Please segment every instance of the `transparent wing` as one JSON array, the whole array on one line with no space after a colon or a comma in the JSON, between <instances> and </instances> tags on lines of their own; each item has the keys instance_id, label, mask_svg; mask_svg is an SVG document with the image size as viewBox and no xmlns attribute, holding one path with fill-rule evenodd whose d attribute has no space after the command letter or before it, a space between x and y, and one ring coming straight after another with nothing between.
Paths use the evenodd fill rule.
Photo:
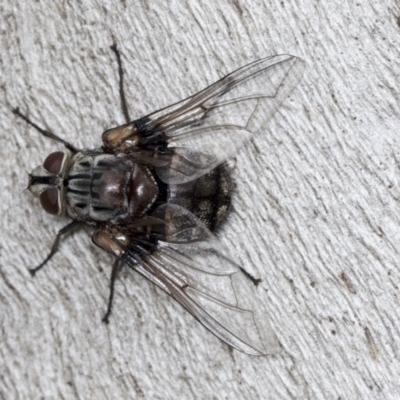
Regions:
<instances>
[{"instance_id":1,"label":"transparent wing","mask_svg":"<svg viewBox=\"0 0 400 400\"><path fill-rule=\"evenodd\" d=\"M291 55L277 55L262 59L247 65L230 74L198 93L182 101L135 121L119 131L119 147L126 152L133 135L140 135L139 148L152 150L137 152L136 157L146 162L154 164L161 179L167 183L185 183L209 172L234 154L256 132L265 128L267 123L284 99L297 84L302 76L304 65L303 61Z\"/></svg>"},{"instance_id":2,"label":"transparent wing","mask_svg":"<svg viewBox=\"0 0 400 400\"><path fill-rule=\"evenodd\" d=\"M238 265L224 255L219 241L195 216L183 208L171 205L161 205L152 215L156 223L153 230L153 237L157 237L157 250L143 253L134 245L126 250L123 260L140 273L167 292L208 329L227 344L239 350L252 355L262 355L277 352L279 348L275 335L265 315L259 309L254 286L242 274Z\"/></svg>"}]
</instances>

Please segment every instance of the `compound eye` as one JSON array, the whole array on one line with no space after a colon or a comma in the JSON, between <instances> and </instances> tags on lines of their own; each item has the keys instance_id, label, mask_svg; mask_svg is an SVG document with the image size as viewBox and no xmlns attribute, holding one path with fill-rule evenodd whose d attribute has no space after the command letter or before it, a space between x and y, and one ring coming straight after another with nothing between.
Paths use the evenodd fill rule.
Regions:
<instances>
[{"instance_id":1,"label":"compound eye","mask_svg":"<svg viewBox=\"0 0 400 400\"><path fill-rule=\"evenodd\" d=\"M61 168L64 157L64 153L59 151L58 152L54 152L49 155L45 160L43 164L43 167L49 172L53 174L58 174L61 172Z\"/></svg>"},{"instance_id":2,"label":"compound eye","mask_svg":"<svg viewBox=\"0 0 400 400\"><path fill-rule=\"evenodd\" d=\"M58 215L60 210L59 203L59 192L57 188L53 187L46 189L45 191L40 194L40 202L43 209L48 213L54 215Z\"/></svg>"}]
</instances>

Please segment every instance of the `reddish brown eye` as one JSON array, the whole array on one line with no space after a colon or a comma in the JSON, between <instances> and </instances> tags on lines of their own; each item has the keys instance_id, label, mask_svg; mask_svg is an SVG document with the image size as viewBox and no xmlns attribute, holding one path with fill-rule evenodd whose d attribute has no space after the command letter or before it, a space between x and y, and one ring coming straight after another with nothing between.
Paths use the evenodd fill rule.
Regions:
<instances>
[{"instance_id":1,"label":"reddish brown eye","mask_svg":"<svg viewBox=\"0 0 400 400\"><path fill-rule=\"evenodd\" d=\"M59 174L61 170L61 167L64 156L64 153L59 151L60 152L55 152L50 154L45 160L43 164L43 167L49 172L55 174Z\"/></svg>"},{"instance_id":2,"label":"reddish brown eye","mask_svg":"<svg viewBox=\"0 0 400 400\"><path fill-rule=\"evenodd\" d=\"M54 187L50 187L40 194L40 202L42 207L46 212L51 214L54 215L58 215L59 213L59 205L58 203L59 193L58 189Z\"/></svg>"}]
</instances>

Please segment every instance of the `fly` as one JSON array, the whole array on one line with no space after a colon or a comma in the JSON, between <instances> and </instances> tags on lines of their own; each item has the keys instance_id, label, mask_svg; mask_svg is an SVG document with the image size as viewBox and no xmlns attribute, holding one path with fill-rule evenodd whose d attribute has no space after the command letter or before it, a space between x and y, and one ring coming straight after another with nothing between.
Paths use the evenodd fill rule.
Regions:
<instances>
[{"instance_id":1,"label":"fly","mask_svg":"<svg viewBox=\"0 0 400 400\"><path fill-rule=\"evenodd\" d=\"M257 283L245 270L229 258L214 233L226 218L231 202L232 184L228 168L224 163L246 144L255 132L265 129L267 123L284 99L299 82L305 65L300 59L290 55L277 55L258 60L231 73L193 96L141 118L131 121L124 94L122 64L120 55L115 44L111 48L116 55L119 69L121 104L126 123L102 133L102 147L93 150L77 148L57 135L41 128L16 109L15 113L43 135L63 144L68 151L51 153L29 176L29 190L39 198L42 208L50 214L69 216L72 221L59 231L49 254L39 266L31 270L33 275L55 255L60 238L81 224L93 226L92 242L115 257L111 275L110 292L107 310L103 320L108 323L112 305L115 279L122 266L128 266L161 288L176 300L212 333L232 347L252 355L264 355L274 351L275 337L267 322L257 316L257 308L251 290L246 292L246 277Z\"/></svg>"}]
</instances>

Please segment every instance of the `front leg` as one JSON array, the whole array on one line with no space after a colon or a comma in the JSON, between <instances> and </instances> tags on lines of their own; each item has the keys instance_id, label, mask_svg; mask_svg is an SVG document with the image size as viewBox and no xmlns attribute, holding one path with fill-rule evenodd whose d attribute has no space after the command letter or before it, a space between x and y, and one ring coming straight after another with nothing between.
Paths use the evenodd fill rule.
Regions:
<instances>
[{"instance_id":1,"label":"front leg","mask_svg":"<svg viewBox=\"0 0 400 400\"><path fill-rule=\"evenodd\" d=\"M51 249L48 255L41 264L34 268L29 270L32 276L34 276L38 270L40 270L53 256L57 251L58 250L58 246L61 236L62 236L69 232L79 225L82 222L74 220L64 227L58 232L54 241Z\"/></svg>"}]
</instances>

